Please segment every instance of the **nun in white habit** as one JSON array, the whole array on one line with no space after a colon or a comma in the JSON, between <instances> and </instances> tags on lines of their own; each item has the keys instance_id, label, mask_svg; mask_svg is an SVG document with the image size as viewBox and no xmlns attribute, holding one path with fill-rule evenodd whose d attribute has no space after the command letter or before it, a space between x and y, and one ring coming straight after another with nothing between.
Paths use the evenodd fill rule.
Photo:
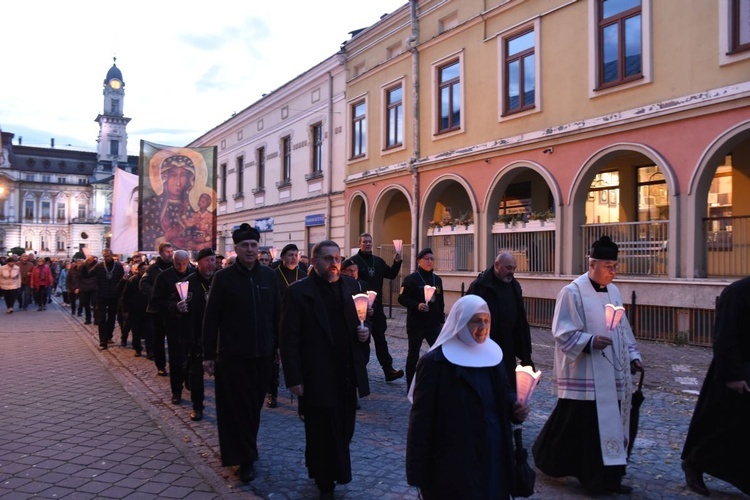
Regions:
<instances>
[{"instance_id":1,"label":"nun in white habit","mask_svg":"<svg viewBox=\"0 0 750 500\"><path fill-rule=\"evenodd\" d=\"M461 297L454 305L438 338L428 353L420 359L409 395L412 406L407 437L406 470L408 483L419 488L424 499L510 499L512 460L511 422L519 423L528 416L529 408L516 400L515 388L510 388L504 367L502 348L489 338L490 313L485 301L476 295Z\"/></svg>"}]
</instances>

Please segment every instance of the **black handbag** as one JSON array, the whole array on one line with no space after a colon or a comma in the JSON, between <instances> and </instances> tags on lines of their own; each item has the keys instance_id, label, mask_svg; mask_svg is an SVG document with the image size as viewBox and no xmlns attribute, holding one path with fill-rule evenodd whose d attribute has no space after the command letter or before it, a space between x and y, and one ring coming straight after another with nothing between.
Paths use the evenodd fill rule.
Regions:
<instances>
[{"instance_id":1,"label":"black handbag","mask_svg":"<svg viewBox=\"0 0 750 500\"><path fill-rule=\"evenodd\" d=\"M513 482L511 490L512 497L528 497L533 496L536 476L536 472L528 463L528 451L523 447L522 436L522 427L517 427L514 431L515 444L514 457L514 465Z\"/></svg>"}]
</instances>

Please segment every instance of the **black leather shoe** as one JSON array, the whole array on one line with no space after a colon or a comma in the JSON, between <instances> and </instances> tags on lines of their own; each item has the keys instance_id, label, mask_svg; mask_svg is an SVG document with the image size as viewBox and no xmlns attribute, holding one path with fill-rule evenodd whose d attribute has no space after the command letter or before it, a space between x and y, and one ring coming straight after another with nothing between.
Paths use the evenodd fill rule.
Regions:
<instances>
[{"instance_id":1,"label":"black leather shoe","mask_svg":"<svg viewBox=\"0 0 750 500\"><path fill-rule=\"evenodd\" d=\"M198 421L202 420L203 414L202 410L194 409L193 409L190 414L190 419L193 421Z\"/></svg>"},{"instance_id":2,"label":"black leather shoe","mask_svg":"<svg viewBox=\"0 0 750 500\"><path fill-rule=\"evenodd\" d=\"M384 368L385 380L389 382L396 380L404 376L404 370L396 370L391 367L387 367L389 368Z\"/></svg>"},{"instance_id":3,"label":"black leather shoe","mask_svg":"<svg viewBox=\"0 0 750 500\"><path fill-rule=\"evenodd\" d=\"M168 374L165 369L158 369L157 371L157 375L159 376L166 377Z\"/></svg>"},{"instance_id":4,"label":"black leather shoe","mask_svg":"<svg viewBox=\"0 0 750 500\"><path fill-rule=\"evenodd\" d=\"M687 486L693 491L704 496L709 496L709 491L704 481L702 472L697 469L687 460L682 460L682 468L684 472Z\"/></svg>"},{"instance_id":5,"label":"black leather shoe","mask_svg":"<svg viewBox=\"0 0 750 500\"><path fill-rule=\"evenodd\" d=\"M182 401L181 396L177 395L173 395L171 399L171 403L177 405L181 404Z\"/></svg>"},{"instance_id":6,"label":"black leather shoe","mask_svg":"<svg viewBox=\"0 0 750 500\"><path fill-rule=\"evenodd\" d=\"M632 493L633 489L632 487L624 484L618 484L620 485L606 486L602 488L605 492L619 494L628 494Z\"/></svg>"},{"instance_id":7,"label":"black leather shoe","mask_svg":"<svg viewBox=\"0 0 750 500\"><path fill-rule=\"evenodd\" d=\"M240 465L238 471L238 475L241 481L245 483L249 483L255 479L255 473L253 465L249 464L250 465Z\"/></svg>"}]
</instances>

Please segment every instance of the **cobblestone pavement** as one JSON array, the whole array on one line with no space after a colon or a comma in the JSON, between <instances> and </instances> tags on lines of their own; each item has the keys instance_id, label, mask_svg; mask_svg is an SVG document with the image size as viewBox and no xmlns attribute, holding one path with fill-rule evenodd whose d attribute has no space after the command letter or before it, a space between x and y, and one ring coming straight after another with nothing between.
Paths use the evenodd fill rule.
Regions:
<instances>
[{"instance_id":1,"label":"cobblestone pavement","mask_svg":"<svg viewBox=\"0 0 750 500\"><path fill-rule=\"evenodd\" d=\"M206 379L206 408L203 422L189 421L190 404L171 405L168 379L156 376L156 366L144 358L134 358L132 349L115 346L104 352L97 351L97 329L54 304L48 311L18 313L0 318L1 365L3 402L0 417L0 496L11 498L43 497L98 498L243 498L291 499L317 498L317 491L304 466L304 432L295 404L281 384L278 409L263 409L259 435L260 460L256 465L257 479L248 486L237 481L233 470L220 466L212 379ZM651 342L640 343L647 372L644 385L646 399L641 411L641 424L625 483L634 486L633 499L698 498L684 486L679 457L693 407L711 356L710 349ZM405 439L409 410L404 379L387 384L373 354L369 367L372 395L362 400L352 447L353 482L336 487L336 498L365 499L417 498L416 489L406 485L404 470ZM526 444L530 447L555 404L549 381L552 359L552 342L549 330L533 329L534 360L545 375L532 400L532 413L525 425ZM534 498L582 498L586 495L574 479L550 479L539 472ZM407 349L403 310L394 307L387 334L395 366L403 368ZM713 499L747 498L728 484L706 476Z\"/></svg>"}]
</instances>

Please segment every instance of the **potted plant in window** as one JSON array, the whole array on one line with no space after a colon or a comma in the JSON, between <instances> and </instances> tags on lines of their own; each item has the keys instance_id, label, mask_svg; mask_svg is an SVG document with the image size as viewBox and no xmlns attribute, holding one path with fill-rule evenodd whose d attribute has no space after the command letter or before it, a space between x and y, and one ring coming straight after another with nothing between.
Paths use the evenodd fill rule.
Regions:
<instances>
[{"instance_id":1,"label":"potted plant in window","mask_svg":"<svg viewBox=\"0 0 750 500\"><path fill-rule=\"evenodd\" d=\"M537 222L539 227L544 227L547 221L554 221L555 215L550 209L544 211L532 212L530 215L530 219Z\"/></svg>"}]
</instances>

